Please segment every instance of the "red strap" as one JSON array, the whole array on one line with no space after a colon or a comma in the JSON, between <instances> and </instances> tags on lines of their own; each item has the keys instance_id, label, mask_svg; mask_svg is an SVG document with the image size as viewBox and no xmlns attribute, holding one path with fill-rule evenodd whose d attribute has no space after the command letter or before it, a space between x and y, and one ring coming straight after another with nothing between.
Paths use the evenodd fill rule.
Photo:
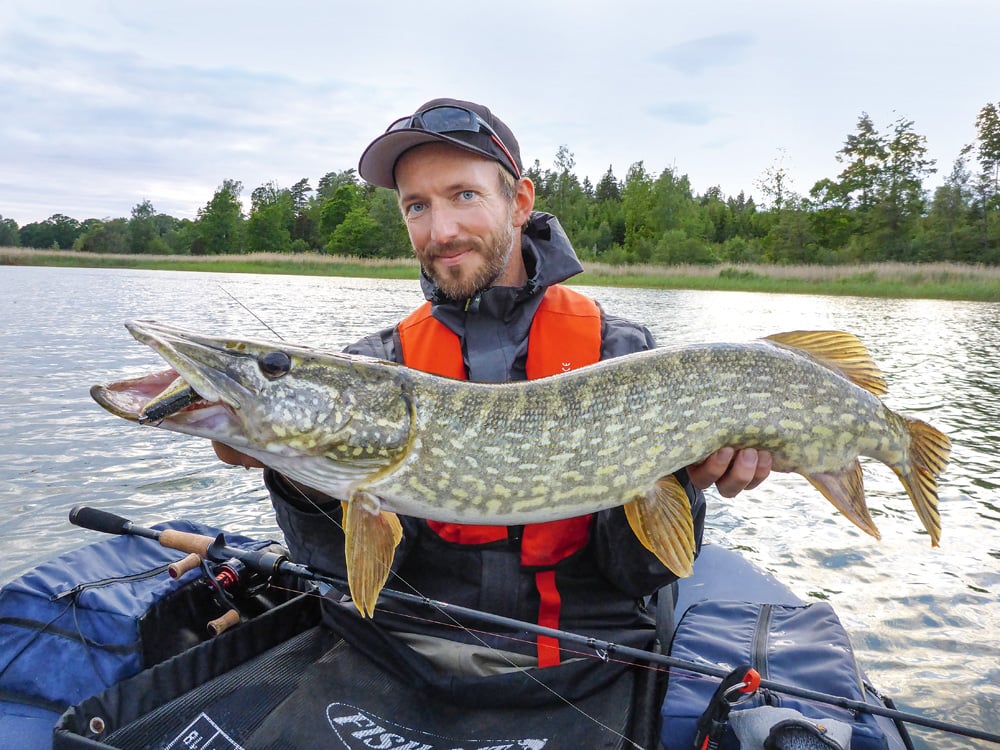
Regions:
<instances>
[{"instance_id":1,"label":"red strap","mask_svg":"<svg viewBox=\"0 0 1000 750\"><path fill-rule=\"evenodd\" d=\"M470 545L485 544L507 539L508 535L508 526L475 525L451 523L428 520L427 524L437 535L446 541L459 544Z\"/></svg>"},{"instance_id":2,"label":"red strap","mask_svg":"<svg viewBox=\"0 0 1000 750\"><path fill-rule=\"evenodd\" d=\"M548 522L525 525L521 545L521 564L530 567L552 566L583 548L588 541L592 514Z\"/></svg>"},{"instance_id":3,"label":"red strap","mask_svg":"<svg viewBox=\"0 0 1000 750\"><path fill-rule=\"evenodd\" d=\"M536 572L536 586L540 596L538 624L545 627L558 628L561 599L556 584L554 568ZM539 635L537 638L538 666L542 668L555 666L560 663L559 641L555 638L549 636Z\"/></svg>"},{"instance_id":4,"label":"red strap","mask_svg":"<svg viewBox=\"0 0 1000 750\"><path fill-rule=\"evenodd\" d=\"M559 285L547 289L533 319L530 331L526 370L529 379L549 376L597 362L600 358L601 342L601 312L596 303L588 297ZM467 379L460 339L431 315L431 304L427 301L398 324L404 362L410 367L456 379ZM587 544L592 515L525 526L521 543L521 564L528 567L553 566L583 548ZM428 526L445 541L461 544L486 544L508 538L508 527L457 524L428 521ZM550 568L536 572L536 585L540 598L538 623L547 627L558 628L561 603L554 570ZM537 638L539 667L556 666L560 662L558 640L544 635Z\"/></svg>"}]
</instances>

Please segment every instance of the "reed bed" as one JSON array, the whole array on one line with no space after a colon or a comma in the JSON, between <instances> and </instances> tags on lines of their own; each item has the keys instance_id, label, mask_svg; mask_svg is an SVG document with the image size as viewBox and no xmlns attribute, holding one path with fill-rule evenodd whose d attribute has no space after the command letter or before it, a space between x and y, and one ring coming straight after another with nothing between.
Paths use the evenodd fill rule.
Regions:
<instances>
[{"instance_id":1,"label":"reed bed","mask_svg":"<svg viewBox=\"0 0 1000 750\"><path fill-rule=\"evenodd\" d=\"M1000 302L1000 267L939 262L924 264L885 263L830 266L741 264L656 266L652 265L614 266L589 262L584 264L584 273L573 280L574 284L656 288L848 295L896 298L927 298ZM0 265L34 265L207 271L374 277L379 278L417 278L419 267L414 258L378 259L308 253L296 254L263 253L217 256L106 254L20 248L0 248Z\"/></svg>"}]
</instances>

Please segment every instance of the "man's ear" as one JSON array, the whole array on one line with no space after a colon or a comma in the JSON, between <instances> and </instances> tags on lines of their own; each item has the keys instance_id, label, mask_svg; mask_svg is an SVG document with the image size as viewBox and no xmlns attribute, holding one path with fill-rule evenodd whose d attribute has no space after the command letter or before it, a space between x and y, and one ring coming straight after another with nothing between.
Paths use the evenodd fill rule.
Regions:
<instances>
[{"instance_id":1,"label":"man's ear","mask_svg":"<svg viewBox=\"0 0 1000 750\"><path fill-rule=\"evenodd\" d=\"M513 220L513 226L518 227L523 226L530 216L534 208L535 196L535 190L532 182L528 177L523 177L518 180L515 188Z\"/></svg>"}]
</instances>

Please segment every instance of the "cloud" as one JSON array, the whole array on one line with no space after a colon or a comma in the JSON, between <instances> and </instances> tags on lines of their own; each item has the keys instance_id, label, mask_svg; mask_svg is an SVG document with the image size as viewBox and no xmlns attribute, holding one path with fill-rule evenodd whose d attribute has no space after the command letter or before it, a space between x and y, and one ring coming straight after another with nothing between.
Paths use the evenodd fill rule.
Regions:
<instances>
[{"instance_id":1,"label":"cloud","mask_svg":"<svg viewBox=\"0 0 1000 750\"><path fill-rule=\"evenodd\" d=\"M723 116L706 103L695 101L674 101L648 107L647 112L654 117L672 123L684 125L703 126Z\"/></svg>"},{"instance_id":2,"label":"cloud","mask_svg":"<svg viewBox=\"0 0 1000 750\"><path fill-rule=\"evenodd\" d=\"M0 108L11 115L0 122L0 152L5 154L4 176L10 183L39 185L39 172L45 172L55 205L79 205L72 192L132 197L139 186L175 183L218 185L225 178L257 180L262 153L279 153L304 163L316 155L315 178L342 165L325 159L330 131L351 105L353 87L338 80L304 81L287 74L224 66L200 67L190 64L164 64L127 51L95 50L74 42L53 42L40 35L12 33L0 34ZM160 198L170 204L162 210L178 211L176 189L168 194L148 196L160 210ZM211 197L210 193L189 198L180 213L188 214ZM127 214L127 207L120 204L97 213Z\"/></svg>"},{"instance_id":3,"label":"cloud","mask_svg":"<svg viewBox=\"0 0 1000 750\"><path fill-rule=\"evenodd\" d=\"M653 57L653 61L663 64L689 76L701 75L711 68L735 65L745 59L753 46L754 40L753 35L738 33L727 33L704 37L680 43L667 48Z\"/></svg>"}]
</instances>

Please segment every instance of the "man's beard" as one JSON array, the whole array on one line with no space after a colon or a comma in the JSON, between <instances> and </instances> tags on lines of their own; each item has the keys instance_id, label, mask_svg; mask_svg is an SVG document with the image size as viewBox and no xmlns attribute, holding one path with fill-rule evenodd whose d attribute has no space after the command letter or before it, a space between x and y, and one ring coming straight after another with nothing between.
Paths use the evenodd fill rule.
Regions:
<instances>
[{"instance_id":1,"label":"man's beard","mask_svg":"<svg viewBox=\"0 0 1000 750\"><path fill-rule=\"evenodd\" d=\"M509 219L499 229L491 245L487 245L478 238L471 238L451 241L441 244L433 243L426 246L423 253L427 259L421 263L425 274L434 281L444 294L454 300L466 300L493 285L505 270L513 248L514 238L514 227ZM440 255L463 250L469 250L479 255L483 261L482 265L474 271L471 276L466 276L462 266L434 268L433 260Z\"/></svg>"}]
</instances>

